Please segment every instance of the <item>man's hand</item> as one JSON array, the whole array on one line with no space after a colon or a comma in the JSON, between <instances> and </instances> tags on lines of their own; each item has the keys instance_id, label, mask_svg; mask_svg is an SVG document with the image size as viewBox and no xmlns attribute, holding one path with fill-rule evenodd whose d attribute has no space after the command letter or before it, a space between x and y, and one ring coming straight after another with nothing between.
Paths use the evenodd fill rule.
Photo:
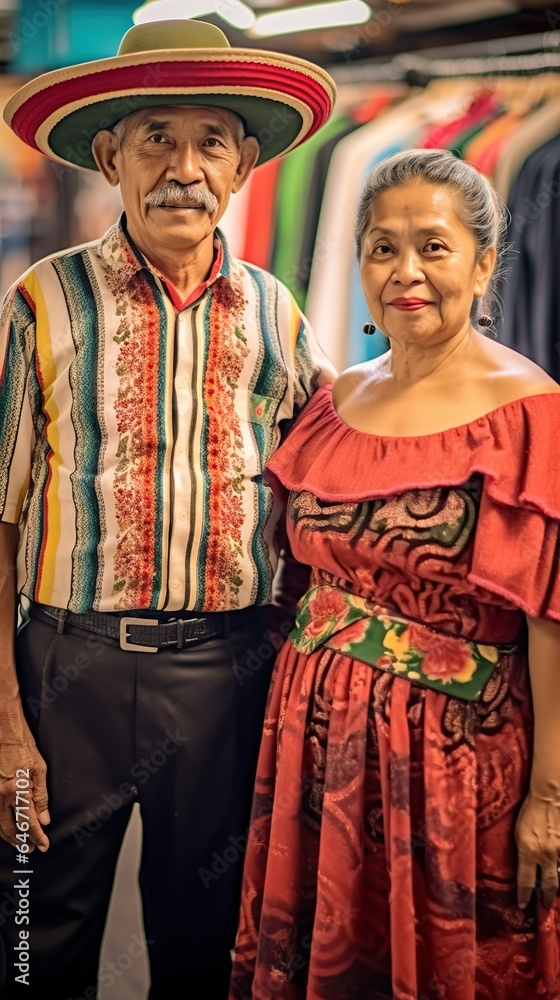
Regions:
<instances>
[{"instance_id":1,"label":"man's hand","mask_svg":"<svg viewBox=\"0 0 560 1000\"><path fill-rule=\"evenodd\" d=\"M24 716L17 676L15 653L15 638L17 613L16 562L19 534L18 525L0 521L0 768L0 837L19 849L25 843L31 851L36 845L42 852L48 849L49 841L41 826L50 822L47 806L46 768ZM24 788L25 780L17 773L22 770L29 773L29 785ZM18 810L19 831L16 820L16 806ZM22 834L27 834L27 839L22 839ZM20 840L15 839L20 832Z\"/></svg>"},{"instance_id":2,"label":"man's hand","mask_svg":"<svg viewBox=\"0 0 560 1000\"><path fill-rule=\"evenodd\" d=\"M11 722L4 726L0 715L0 837L18 849L22 848L22 840L17 840L15 835L19 832L16 822L16 795L19 809L18 817L21 826L22 821L29 824L27 844L31 852L36 846L43 852L49 848L49 840L41 827L50 822L46 784L46 765L38 750L30 730L21 712L17 727ZM17 785L18 777L16 773L21 770L29 771L29 787L24 790L21 783Z\"/></svg>"},{"instance_id":3,"label":"man's hand","mask_svg":"<svg viewBox=\"0 0 560 1000\"><path fill-rule=\"evenodd\" d=\"M540 881L543 905L548 909L552 907L558 890L558 865L560 861L560 806L549 801L541 800L529 793L523 804L516 824L515 837L519 855L517 884L518 888L518 904L521 909L525 909L538 882L538 869L540 869Z\"/></svg>"}]
</instances>

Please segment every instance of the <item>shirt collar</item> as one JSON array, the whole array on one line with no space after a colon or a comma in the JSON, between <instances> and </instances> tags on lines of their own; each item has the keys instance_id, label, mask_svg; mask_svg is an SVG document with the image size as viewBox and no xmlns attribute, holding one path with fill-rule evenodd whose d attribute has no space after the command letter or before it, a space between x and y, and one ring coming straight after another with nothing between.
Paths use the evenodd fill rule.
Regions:
<instances>
[{"instance_id":1,"label":"shirt collar","mask_svg":"<svg viewBox=\"0 0 560 1000\"><path fill-rule=\"evenodd\" d=\"M181 294L169 279L164 275L155 269L153 269L164 285L168 295L177 311L181 311L191 305L201 297L206 289L211 286L220 274L224 255L223 246L219 238L214 237L214 257L212 267L209 275L207 279L199 283L186 299Z\"/></svg>"},{"instance_id":2,"label":"shirt collar","mask_svg":"<svg viewBox=\"0 0 560 1000\"><path fill-rule=\"evenodd\" d=\"M101 254L107 265L112 271L119 284L124 288L140 270L147 270L156 275L165 281L165 276L161 275L157 269L150 265L129 235L126 226L126 216L123 211L117 223L108 230L101 241ZM216 229L214 235L214 243L217 248L217 254L209 278L203 284L207 288L219 277L229 278L231 273L231 257L227 242L220 230Z\"/></svg>"}]
</instances>

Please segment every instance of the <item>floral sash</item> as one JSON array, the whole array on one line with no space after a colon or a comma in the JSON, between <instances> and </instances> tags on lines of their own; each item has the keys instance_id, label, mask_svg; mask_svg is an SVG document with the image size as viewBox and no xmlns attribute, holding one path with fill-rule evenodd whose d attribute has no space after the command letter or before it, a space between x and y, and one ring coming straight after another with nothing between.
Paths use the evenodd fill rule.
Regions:
<instances>
[{"instance_id":1,"label":"floral sash","mask_svg":"<svg viewBox=\"0 0 560 1000\"><path fill-rule=\"evenodd\" d=\"M300 601L295 625L289 636L290 642L298 651L308 654L321 646L346 654L373 666L448 695L470 701L478 699L501 657L512 650L513 646L490 646L443 634L423 625L392 615L383 608L335 586L319 586L309 590Z\"/></svg>"}]
</instances>

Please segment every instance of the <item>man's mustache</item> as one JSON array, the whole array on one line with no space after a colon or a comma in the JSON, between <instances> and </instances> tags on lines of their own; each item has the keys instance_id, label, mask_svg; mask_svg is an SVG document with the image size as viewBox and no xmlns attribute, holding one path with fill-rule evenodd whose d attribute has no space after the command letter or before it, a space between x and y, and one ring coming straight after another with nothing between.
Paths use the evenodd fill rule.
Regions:
<instances>
[{"instance_id":1,"label":"man's mustache","mask_svg":"<svg viewBox=\"0 0 560 1000\"><path fill-rule=\"evenodd\" d=\"M212 215L218 208L218 199L210 192L193 184L184 186L170 183L149 193L145 198L145 204L151 207L159 207L163 205L174 205L193 208L202 208Z\"/></svg>"}]
</instances>

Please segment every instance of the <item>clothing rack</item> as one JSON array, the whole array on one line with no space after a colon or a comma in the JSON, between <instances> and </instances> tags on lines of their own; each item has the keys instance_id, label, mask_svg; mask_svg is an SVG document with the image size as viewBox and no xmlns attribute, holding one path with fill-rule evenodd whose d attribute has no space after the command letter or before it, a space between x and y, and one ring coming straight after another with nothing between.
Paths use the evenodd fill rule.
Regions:
<instances>
[{"instance_id":1,"label":"clothing rack","mask_svg":"<svg viewBox=\"0 0 560 1000\"><path fill-rule=\"evenodd\" d=\"M560 30L534 35L492 40L461 46L399 54L387 61L377 60L329 67L329 71L338 85L345 84L405 82L420 87L435 78L493 75L528 75L560 69Z\"/></svg>"},{"instance_id":2,"label":"clothing rack","mask_svg":"<svg viewBox=\"0 0 560 1000\"><path fill-rule=\"evenodd\" d=\"M484 40L447 46L422 49L420 54L430 59L447 58L480 57L488 57L523 54L557 49L560 45L560 30L553 30L545 32L536 32L528 35L512 36Z\"/></svg>"}]
</instances>

